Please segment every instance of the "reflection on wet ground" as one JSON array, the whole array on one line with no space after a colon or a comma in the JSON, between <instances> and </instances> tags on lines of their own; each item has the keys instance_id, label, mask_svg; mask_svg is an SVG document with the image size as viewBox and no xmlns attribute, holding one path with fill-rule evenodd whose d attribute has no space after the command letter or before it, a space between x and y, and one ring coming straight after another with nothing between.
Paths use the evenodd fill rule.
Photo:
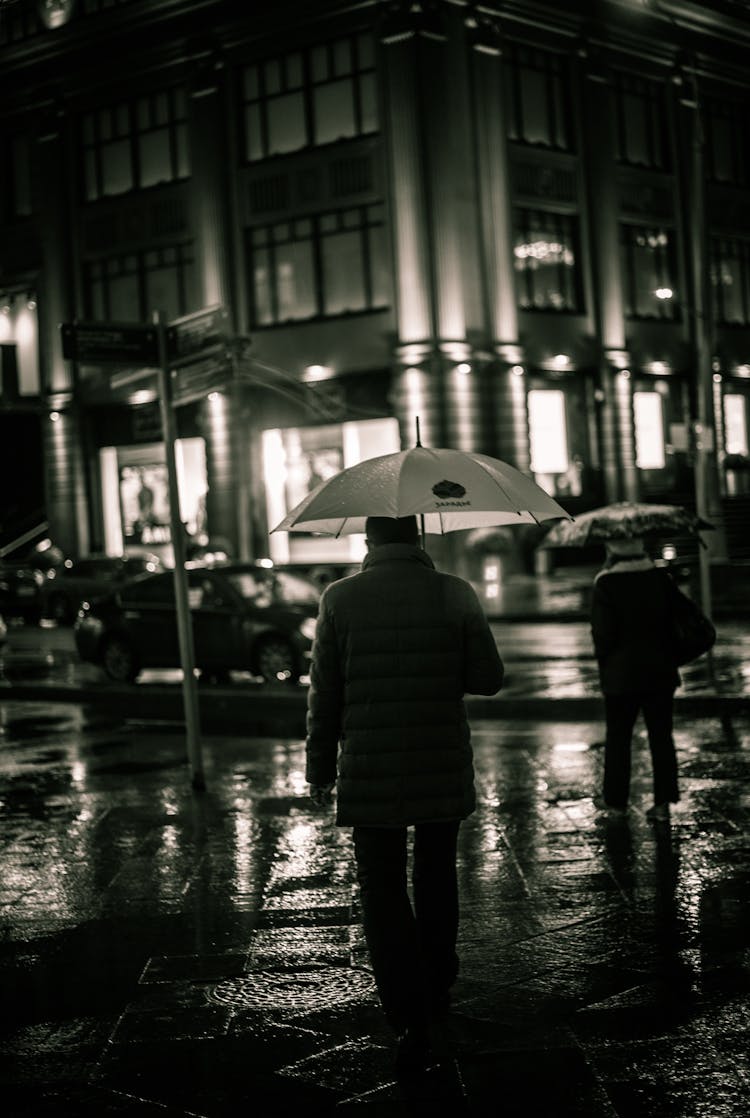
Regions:
<instances>
[{"instance_id":1,"label":"reflection on wet ground","mask_svg":"<svg viewBox=\"0 0 750 1118\"><path fill-rule=\"evenodd\" d=\"M747 1111L750 997L749 719L679 722L676 730L682 795L669 826L653 826L643 814L650 801L649 757L641 726L635 738L632 809L626 823L607 823L594 805L602 768L601 725L589 722L478 722L474 728L478 806L460 836L461 970L451 1014L435 1028L433 1064L425 1075L397 1084L392 1073L393 1040L383 1023L363 945L348 833L306 800L302 741L210 737L205 743L207 792L191 792L182 737L123 725L81 706L0 705L0 845L2 849L0 967L6 1012L0 1035L5 1115L269 1115L428 1115L552 1115L556 1118L743 1118Z\"/></svg>"}]
</instances>

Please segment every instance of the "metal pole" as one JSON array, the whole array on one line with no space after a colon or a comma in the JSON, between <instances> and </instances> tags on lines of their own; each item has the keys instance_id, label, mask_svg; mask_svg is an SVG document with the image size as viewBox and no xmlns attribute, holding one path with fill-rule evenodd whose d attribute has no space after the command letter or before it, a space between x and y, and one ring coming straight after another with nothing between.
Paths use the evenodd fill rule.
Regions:
<instances>
[{"instance_id":1,"label":"metal pole","mask_svg":"<svg viewBox=\"0 0 750 1118\"><path fill-rule=\"evenodd\" d=\"M180 657L183 674L182 688L186 729L188 758L193 789L202 791L206 788L202 760L199 707L196 681L192 624L189 607L187 574L185 568L185 548L184 527L180 514L178 478L175 453L176 427L172 402L171 371L168 366L165 325L159 312L154 312L153 320L157 327L159 363L159 400L167 465L170 515L170 528L174 557L174 584Z\"/></svg>"}]
</instances>

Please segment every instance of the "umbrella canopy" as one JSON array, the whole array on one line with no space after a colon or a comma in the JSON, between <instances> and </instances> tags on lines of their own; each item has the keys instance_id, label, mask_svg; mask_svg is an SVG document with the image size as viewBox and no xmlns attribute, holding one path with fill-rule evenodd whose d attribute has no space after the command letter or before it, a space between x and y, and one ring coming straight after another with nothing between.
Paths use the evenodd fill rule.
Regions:
<instances>
[{"instance_id":1,"label":"umbrella canopy","mask_svg":"<svg viewBox=\"0 0 750 1118\"><path fill-rule=\"evenodd\" d=\"M638 538L650 535L680 532L696 533L714 526L680 506L662 505L634 502L618 502L582 513L572 522L562 522L554 526L546 535L540 547L579 547L598 542Z\"/></svg>"},{"instance_id":2,"label":"umbrella canopy","mask_svg":"<svg viewBox=\"0 0 750 1118\"><path fill-rule=\"evenodd\" d=\"M482 454L417 446L411 449L366 460L340 472L320 484L299 503L272 531L304 531L337 536L365 532L365 521L368 516L402 517L412 515L423 517L423 532L437 534L464 529L509 524L537 523L570 515L533 481L508 464Z\"/></svg>"}]
</instances>

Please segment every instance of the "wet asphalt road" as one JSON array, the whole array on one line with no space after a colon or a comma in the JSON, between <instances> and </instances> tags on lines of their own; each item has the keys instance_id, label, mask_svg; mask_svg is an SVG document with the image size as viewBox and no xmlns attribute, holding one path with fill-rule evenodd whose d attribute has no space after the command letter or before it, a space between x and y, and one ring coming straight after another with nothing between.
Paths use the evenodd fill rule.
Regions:
<instances>
[{"instance_id":1,"label":"wet asphalt road","mask_svg":"<svg viewBox=\"0 0 750 1118\"><path fill-rule=\"evenodd\" d=\"M434 1063L425 1075L397 1084L392 1073L393 1040L383 1025L363 947L349 836L306 800L301 738L206 737L206 793L191 791L182 735L108 717L101 707L6 701L0 704L0 974L5 1012L0 1030L0 1074L4 1115L161 1116L414 1115L540 1115L565 1118L746 1118L750 1091L749 718L679 719L676 730L682 798L666 828L649 824L642 813L650 801L647 750L639 727L635 743L633 807L625 824L607 824L595 808L602 761L600 722L474 721L478 808L460 834L461 969L452 1013L434 1033Z\"/></svg>"}]
</instances>

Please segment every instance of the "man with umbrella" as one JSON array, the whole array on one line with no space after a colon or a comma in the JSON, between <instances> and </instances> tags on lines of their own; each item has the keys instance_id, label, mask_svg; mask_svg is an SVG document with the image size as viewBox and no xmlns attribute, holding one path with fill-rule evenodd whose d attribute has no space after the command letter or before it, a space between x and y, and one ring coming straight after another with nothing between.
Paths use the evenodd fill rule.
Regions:
<instances>
[{"instance_id":1,"label":"man with umbrella","mask_svg":"<svg viewBox=\"0 0 750 1118\"><path fill-rule=\"evenodd\" d=\"M314 802L324 805L337 785L336 824L352 827L365 936L385 1017L398 1035L397 1069L400 1074L424 1067L429 1057L429 1016L449 1005L449 991L459 970L456 946L459 920L456 857L459 823L474 810L475 798L470 732L463 698L466 693L492 695L503 685L503 665L476 592L464 579L437 571L419 541L417 516L367 517L365 524L368 552L361 572L329 585L322 595L312 659L307 726L307 776ZM413 908L407 886L407 829L413 828Z\"/></svg>"}]
</instances>

